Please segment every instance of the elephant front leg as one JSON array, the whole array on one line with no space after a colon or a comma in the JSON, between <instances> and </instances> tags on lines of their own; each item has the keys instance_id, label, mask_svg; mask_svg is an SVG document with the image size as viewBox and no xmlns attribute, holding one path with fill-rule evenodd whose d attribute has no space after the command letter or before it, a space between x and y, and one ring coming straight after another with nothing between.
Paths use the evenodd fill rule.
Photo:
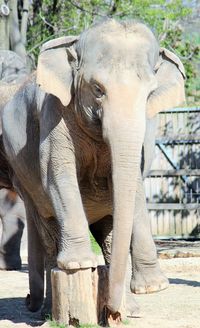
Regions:
<instances>
[{"instance_id":1,"label":"elephant front leg","mask_svg":"<svg viewBox=\"0 0 200 328\"><path fill-rule=\"evenodd\" d=\"M75 269L96 267L96 263L94 253L92 252L89 234L88 222L85 215L77 180L75 175L71 178L66 169L66 171L61 175L57 174L56 179L50 189L50 195L55 212L55 216L58 224L58 232L59 236L58 241L58 249L57 264L60 269Z\"/></svg>"},{"instance_id":2,"label":"elephant front leg","mask_svg":"<svg viewBox=\"0 0 200 328\"><path fill-rule=\"evenodd\" d=\"M161 271L160 267L158 262L156 249L151 232L150 221L148 214L146 203L146 200L143 183L141 176L139 176L136 197L133 230L131 245L132 268L131 289L132 292L137 294L150 293L159 291L164 289L168 287L168 280Z\"/></svg>"},{"instance_id":3,"label":"elephant front leg","mask_svg":"<svg viewBox=\"0 0 200 328\"><path fill-rule=\"evenodd\" d=\"M96 265L90 243L88 222L87 221L83 206L78 182L76 169L77 163L76 154L71 136L65 123L61 116L61 112L52 107L48 108L46 115L44 113L44 117L52 117L51 121L50 119L43 121L43 114L42 116L41 131L40 154L40 164L43 186L51 201L54 211L54 216L57 220L59 233L58 250L57 263L59 268L64 269L75 269L92 267ZM55 121L58 124L55 126Z\"/></svg>"},{"instance_id":4,"label":"elephant front leg","mask_svg":"<svg viewBox=\"0 0 200 328\"><path fill-rule=\"evenodd\" d=\"M62 269L74 269L96 267L95 257L92 251L90 242L88 222L87 221L82 204L80 193L77 187L74 191L74 186L66 186L64 189L60 188L59 193L61 195L60 199L57 199L55 207L57 212L56 215L59 225L60 232L59 249L57 260L58 267ZM70 191L66 192L67 188ZM67 206L63 206L64 203ZM56 193L58 194L58 190Z\"/></svg>"}]
</instances>

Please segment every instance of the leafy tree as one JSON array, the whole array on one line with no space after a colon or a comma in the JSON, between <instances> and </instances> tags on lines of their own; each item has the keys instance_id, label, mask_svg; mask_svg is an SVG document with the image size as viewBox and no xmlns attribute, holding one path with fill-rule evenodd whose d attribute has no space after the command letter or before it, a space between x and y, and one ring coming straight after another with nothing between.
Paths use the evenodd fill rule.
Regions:
<instances>
[{"instance_id":1,"label":"leafy tree","mask_svg":"<svg viewBox=\"0 0 200 328\"><path fill-rule=\"evenodd\" d=\"M198 102L200 97L200 78L198 78L197 64L200 60L200 39L196 36L187 35L183 29L182 24L192 13L191 9L184 6L182 0L157 0L156 2L153 0L70 0L32 0L30 6L30 0L8 0L8 3L18 3L18 22L21 35L22 44L26 45L29 54L33 55L36 62L41 44L50 39L64 35L78 34L84 29L89 27L93 22L106 17L114 17L118 19L136 19L144 22L151 27L158 38L161 45L175 52L180 58L185 66L187 78L186 84L187 94L194 97L194 101ZM28 21L24 15L23 6L29 2L29 14ZM26 44L26 27L28 23L27 40ZM1 17L0 19L0 32L1 30ZM0 0L0 3L6 0ZM195 89L196 95L194 94Z\"/></svg>"}]
</instances>

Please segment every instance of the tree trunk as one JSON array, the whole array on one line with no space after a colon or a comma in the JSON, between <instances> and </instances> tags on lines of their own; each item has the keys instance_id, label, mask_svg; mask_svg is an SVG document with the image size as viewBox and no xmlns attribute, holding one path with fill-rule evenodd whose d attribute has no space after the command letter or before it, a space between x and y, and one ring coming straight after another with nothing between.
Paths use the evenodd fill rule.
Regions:
<instances>
[{"instance_id":1,"label":"tree trunk","mask_svg":"<svg viewBox=\"0 0 200 328\"><path fill-rule=\"evenodd\" d=\"M98 268L93 271L91 269L69 270L66 271L56 268L52 270L52 309L53 319L60 323L77 326L80 324L97 324L109 326L112 326L126 318L125 303L125 297L124 297L122 306L119 312L113 315L109 312L106 306L108 299L108 267L104 266L98 266Z\"/></svg>"},{"instance_id":2,"label":"tree trunk","mask_svg":"<svg viewBox=\"0 0 200 328\"><path fill-rule=\"evenodd\" d=\"M17 5L17 1L15 0L11 0L9 1L10 11L11 11L10 14L9 22L10 26L10 42L11 50L15 51L24 61L25 63L26 61L26 50L24 45L22 42L21 36L19 28L18 13Z\"/></svg>"},{"instance_id":3,"label":"tree trunk","mask_svg":"<svg viewBox=\"0 0 200 328\"><path fill-rule=\"evenodd\" d=\"M6 16L2 14L0 16L0 50L9 50L9 16ZM4 0L0 0L0 7L4 4L5 4Z\"/></svg>"},{"instance_id":4,"label":"tree trunk","mask_svg":"<svg viewBox=\"0 0 200 328\"><path fill-rule=\"evenodd\" d=\"M21 39L24 46L26 45L27 37L27 30L28 22L29 10L30 0L24 0L23 3L23 9L21 25Z\"/></svg>"}]
</instances>

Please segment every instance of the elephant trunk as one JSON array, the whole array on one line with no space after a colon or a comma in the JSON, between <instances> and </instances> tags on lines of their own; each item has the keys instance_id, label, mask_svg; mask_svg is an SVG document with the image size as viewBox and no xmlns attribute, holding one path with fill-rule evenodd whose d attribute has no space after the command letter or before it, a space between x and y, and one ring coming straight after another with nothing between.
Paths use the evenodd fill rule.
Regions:
<instances>
[{"instance_id":1,"label":"elephant trunk","mask_svg":"<svg viewBox=\"0 0 200 328\"><path fill-rule=\"evenodd\" d=\"M131 118L124 117L124 121L113 118L111 126L106 130L106 139L110 146L111 151L112 165L113 194L114 208L114 214L112 252L109 279L109 295L108 308L114 313L119 311L122 299L124 288L127 263L130 246L134 215L136 188L140 167L142 144L144 139L145 127L145 109L135 111L135 112Z\"/></svg>"}]
</instances>

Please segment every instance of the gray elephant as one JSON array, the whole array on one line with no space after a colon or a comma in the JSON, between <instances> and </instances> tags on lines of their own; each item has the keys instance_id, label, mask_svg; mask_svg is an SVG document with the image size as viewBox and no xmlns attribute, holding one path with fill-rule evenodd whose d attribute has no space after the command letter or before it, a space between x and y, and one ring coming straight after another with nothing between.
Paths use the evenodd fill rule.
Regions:
<instances>
[{"instance_id":1,"label":"gray elephant","mask_svg":"<svg viewBox=\"0 0 200 328\"><path fill-rule=\"evenodd\" d=\"M15 93L26 79L29 73L28 69L27 69L25 64L21 58L14 52L9 50L0 50L0 111L4 107L7 102L12 98Z\"/></svg>"},{"instance_id":2,"label":"gray elephant","mask_svg":"<svg viewBox=\"0 0 200 328\"><path fill-rule=\"evenodd\" d=\"M23 203L19 198L19 196L12 190L8 191L4 190L0 190L0 221L2 229L1 228L0 249L0 270L16 270L21 268L20 247L22 234L24 229L25 221L25 211ZM24 62L14 51L2 50L0 52L0 112L5 105L11 99L27 77L28 71ZM3 155L4 151L3 147L1 131L1 125L0 128L0 166L1 170L0 175L1 176L0 183L0 188L4 187L8 189L12 188L12 185L7 177L9 166L6 159Z\"/></svg>"},{"instance_id":3,"label":"gray elephant","mask_svg":"<svg viewBox=\"0 0 200 328\"><path fill-rule=\"evenodd\" d=\"M119 22L109 19L91 27L78 37L65 37L45 43L38 60L37 77L33 75L29 81L5 108L2 116L3 138L6 155L12 168L12 182L25 202L28 225L28 250L30 294L27 299L27 304L30 310L35 311L42 305L44 290L44 262L47 270L47 294L45 306L51 306L50 269L57 264L60 269L75 269L92 267L96 265L90 245L88 225L92 225L102 244L108 236L101 231L101 222L113 220L113 236L109 278L109 298L107 306L113 313L119 310L123 293L129 249L131 249L133 268L131 287L133 292L150 292L159 290L167 287L168 282L160 270L147 214L141 170L141 156L143 144L146 140L148 149L148 133L151 133L151 120L158 112L179 104L184 100L184 69L179 59L169 51L160 48L152 32L143 24L136 22Z\"/></svg>"},{"instance_id":4,"label":"gray elephant","mask_svg":"<svg viewBox=\"0 0 200 328\"><path fill-rule=\"evenodd\" d=\"M1 235L0 252L0 270L20 270L22 263L20 255L20 250L22 235L24 230L25 222L25 211L23 203L19 197L16 192L9 190L0 190L0 221L2 228L2 230L0 226Z\"/></svg>"}]
</instances>

